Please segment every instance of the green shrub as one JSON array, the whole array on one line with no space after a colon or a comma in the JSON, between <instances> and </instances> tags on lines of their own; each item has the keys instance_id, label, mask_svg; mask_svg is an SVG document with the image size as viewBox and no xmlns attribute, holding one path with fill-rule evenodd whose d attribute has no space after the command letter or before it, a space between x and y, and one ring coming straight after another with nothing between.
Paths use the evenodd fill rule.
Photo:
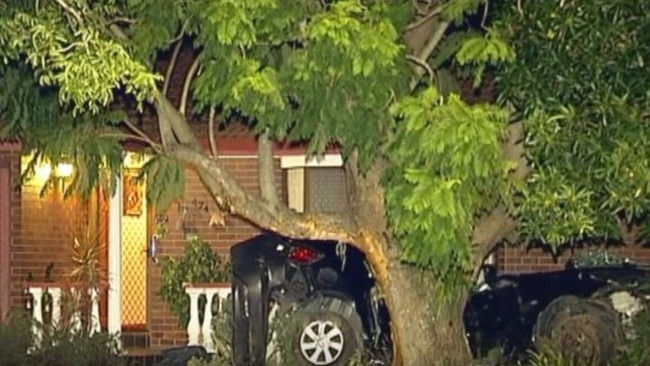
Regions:
<instances>
[{"instance_id":1,"label":"green shrub","mask_svg":"<svg viewBox=\"0 0 650 366\"><path fill-rule=\"evenodd\" d=\"M13 313L6 323L0 323L0 365L7 366L19 366L28 365L30 362L27 355L27 351L32 343L32 339L31 320L26 313L22 312Z\"/></svg>"},{"instance_id":2,"label":"green shrub","mask_svg":"<svg viewBox=\"0 0 650 366\"><path fill-rule=\"evenodd\" d=\"M650 309L646 309L646 310L638 314L632 319L633 323L634 338L625 343L620 349L619 354L611 366L641 366L650 365Z\"/></svg>"},{"instance_id":3,"label":"green shrub","mask_svg":"<svg viewBox=\"0 0 650 366\"><path fill-rule=\"evenodd\" d=\"M41 328L43 335L38 347L35 346L32 328L35 324L28 314L19 311L5 323L0 323L0 366L59 366L66 365L77 366L124 366L124 361L119 355L117 337L103 333L97 333L90 335L83 331L77 332L72 332L68 329L58 329L36 325Z\"/></svg>"},{"instance_id":4,"label":"green shrub","mask_svg":"<svg viewBox=\"0 0 650 366\"><path fill-rule=\"evenodd\" d=\"M181 326L186 327L189 321L189 298L185 292L185 283L205 283L230 281L230 270L228 264L212 249L208 243L197 237L189 238L185 251L184 256L180 258L170 257L162 259L162 283L159 294L165 302L169 305L171 312L179 318ZM200 306L204 307L205 300L202 296ZM200 311L201 316L204 311Z\"/></svg>"},{"instance_id":5,"label":"green shrub","mask_svg":"<svg viewBox=\"0 0 650 366\"><path fill-rule=\"evenodd\" d=\"M119 355L118 341L116 337L105 333L97 333L90 335L86 335L81 332L70 332L59 330L55 330L43 337L40 347L33 351L30 356L31 360L30 365L49 366L74 365L75 366L121 366L125 365L125 361Z\"/></svg>"}]
</instances>

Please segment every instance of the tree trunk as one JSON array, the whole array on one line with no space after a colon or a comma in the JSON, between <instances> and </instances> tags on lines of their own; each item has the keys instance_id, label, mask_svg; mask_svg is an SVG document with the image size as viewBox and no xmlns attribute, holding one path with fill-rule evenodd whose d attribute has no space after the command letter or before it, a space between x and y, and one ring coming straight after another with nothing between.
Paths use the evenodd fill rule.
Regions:
<instances>
[{"instance_id":1,"label":"tree trunk","mask_svg":"<svg viewBox=\"0 0 650 366\"><path fill-rule=\"evenodd\" d=\"M395 358L395 364L405 365L458 366L468 366L471 361L471 356L466 345L462 315L464 304L440 304L433 291L434 285L423 281L417 270L409 266L400 264L396 261L391 261L389 272L391 281L384 290L392 300L390 311L393 331L397 333L401 357ZM436 312L433 306L441 306L440 310Z\"/></svg>"},{"instance_id":2,"label":"tree trunk","mask_svg":"<svg viewBox=\"0 0 650 366\"><path fill-rule=\"evenodd\" d=\"M351 209L357 221L361 234L358 240L365 241L361 246L367 248L366 255L374 271L387 302L391 318L391 328L394 346L394 365L423 366L468 366L471 358L464 336L464 326L462 321L463 300L461 304L441 307L439 312L433 312L433 305L437 305L434 293L434 284L424 282L422 274L414 267L401 262L397 246L391 242L385 215L384 192L380 182L383 171L383 164L380 160L368 173L362 174L356 169L356 160L353 155L346 166L347 179Z\"/></svg>"}]
</instances>

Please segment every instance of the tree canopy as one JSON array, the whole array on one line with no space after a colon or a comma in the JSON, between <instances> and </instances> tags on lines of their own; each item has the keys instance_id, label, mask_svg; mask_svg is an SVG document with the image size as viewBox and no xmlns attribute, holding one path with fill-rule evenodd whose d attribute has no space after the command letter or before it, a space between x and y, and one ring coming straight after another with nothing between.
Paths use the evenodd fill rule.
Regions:
<instances>
[{"instance_id":1,"label":"tree canopy","mask_svg":"<svg viewBox=\"0 0 650 366\"><path fill-rule=\"evenodd\" d=\"M414 313L426 316L429 300L448 298L411 294L400 287L423 272L433 273L439 294L459 294L489 251L519 225L519 241L538 241L557 246L583 238L617 236L621 225L645 218L650 200L650 152L648 122L649 73L643 71L650 56L649 3L618 0L489 2L481 0L412 1L400 0L221 0L54 0L48 1L0 0L0 88L1 138L19 138L36 159L73 162L77 169L66 191L87 193L99 183L111 187L120 171L124 142L138 141L154 156L145 167L150 199L161 210L184 192L184 167L195 168L220 207L257 225L286 235L356 242L368 255L392 306L411 307L410 312L393 313L413 355L428 353L433 363L430 346L404 328ZM232 116L247 120L260 139L260 149L269 148L268 140L308 142L309 154L322 154L332 143L340 146L355 201L348 215L297 215L263 192L260 197L245 192L213 156L219 153L212 144L210 151L198 142L197 127L213 137L216 123L228 123ZM501 94L499 104L468 104L459 97L459 80L469 78L480 88L487 72L494 75ZM182 49L191 48L191 62L176 105L169 100L170 84ZM135 110L154 115L159 132L151 136L132 120ZM432 326L433 316L418 326L448 340L445 326ZM260 162L271 155L270 150L260 150Z\"/></svg>"},{"instance_id":2,"label":"tree canopy","mask_svg":"<svg viewBox=\"0 0 650 366\"><path fill-rule=\"evenodd\" d=\"M650 5L645 2L597 1L582 3L577 1L547 2L527 1L522 9L507 7L497 13L502 33L517 52L516 61L506 64L498 71L498 84L503 99L512 103L526 123L526 152L533 170L530 181L520 201L521 231L526 238L557 246L589 238L620 239L621 228L629 224L645 224L650 202L649 96L650 74L646 71L650 52Z\"/></svg>"},{"instance_id":3,"label":"tree canopy","mask_svg":"<svg viewBox=\"0 0 650 366\"><path fill-rule=\"evenodd\" d=\"M4 2L2 6L0 52L4 58L2 107L8 133L22 138L27 147L54 159L70 159L83 168L69 187L85 192L100 180L101 167L108 163L113 172L119 168L119 141L142 136L131 130L127 136L119 126L134 127L115 107L115 95L131 95L140 107L164 99L170 75L155 66L163 53L175 53L182 40L189 40L197 53L189 77L195 114L218 108L224 117L235 113L255 121L255 132L269 131L272 140L309 141L309 154L321 154L332 142L340 146L346 159L353 155L362 173L380 158L389 164L385 178L389 216L403 250L403 259L443 274L453 268L469 271L472 265L470 245L475 220L501 203L508 194L507 171L513 167L502 158L501 145L508 122L508 112L493 106L470 106L448 92L454 88L443 82L452 62L482 72L486 64L512 59L513 53L495 33L470 31L463 24L466 15L476 13L481 1L451 1L430 6L432 15L439 15L438 33L429 49L417 50L404 42L404 32L419 10L408 1L341 1L326 3L309 0L285 1L71 1L58 0L47 2ZM177 130L168 138L160 121L162 140L150 146L161 155L147 166L151 183L150 197L163 208L182 192L182 172L175 160L166 157L180 138ZM421 65L430 55L438 62L435 72ZM460 31L443 40L442 33L455 23ZM191 113L181 104L180 114Z\"/></svg>"}]
</instances>

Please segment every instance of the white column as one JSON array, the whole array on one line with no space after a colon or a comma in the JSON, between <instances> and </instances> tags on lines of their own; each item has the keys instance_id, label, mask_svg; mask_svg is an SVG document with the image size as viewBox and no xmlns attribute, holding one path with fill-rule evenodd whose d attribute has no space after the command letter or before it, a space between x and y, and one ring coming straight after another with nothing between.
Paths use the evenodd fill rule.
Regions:
<instances>
[{"instance_id":1,"label":"white column","mask_svg":"<svg viewBox=\"0 0 650 366\"><path fill-rule=\"evenodd\" d=\"M213 338L212 317L213 319L212 307L213 299L217 293L217 289L209 288L204 291L206 298L206 305L204 310L204 314L202 328L202 334L203 340L202 344L208 352L213 353L215 347ZM221 300L217 296L217 301Z\"/></svg>"},{"instance_id":2,"label":"white column","mask_svg":"<svg viewBox=\"0 0 650 366\"><path fill-rule=\"evenodd\" d=\"M188 338L188 345L191 346L195 345L199 345L199 339L201 328L199 321L198 303L199 297L202 292L202 289L194 288L187 288L186 291L190 299L190 317L187 328Z\"/></svg>"},{"instance_id":3,"label":"white column","mask_svg":"<svg viewBox=\"0 0 650 366\"><path fill-rule=\"evenodd\" d=\"M100 318L99 309L99 293L97 289L93 288L90 291L91 302L90 327L90 335L101 331L101 326L99 316Z\"/></svg>"},{"instance_id":4,"label":"white column","mask_svg":"<svg viewBox=\"0 0 650 366\"><path fill-rule=\"evenodd\" d=\"M53 327L59 327L60 323L61 315L61 288L58 287L48 288L49 295L50 293L52 300L52 318L51 322Z\"/></svg>"},{"instance_id":5,"label":"white column","mask_svg":"<svg viewBox=\"0 0 650 366\"><path fill-rule=\"evenodd\" d=\"M33 305L32 314L34 323L32 327L34 336L34 346L38 347L42 338L41 329L43 323L42 302L44 289L40 287L29 287L28 292L32 295L33 299Z\"/></svg>"},{"instance_id":6,"label":"white column","mask_svg":"<svg viewBox=\"0 0 650 366\"><path fill-rule=\"evenodd\" d=\"M108 240L109 242L108 257L108 332L111 334L116 334L121 332L121 260L122 238L122 194L123 190L121 177L116 180L115 194L110 198L109 205Z\"/></svg>"},{"instance_id":7,"label":"white column","mask_svg":"<svg viewBox=\"0 0 650 366\"><path fill-rule=\"evenodd\" d=\"M77 308L72 312L71 319L71 327L72 331L81 332L83 327L82 324L81 313L81 309ZM82 295L80 290L74 287L69 289L73 299L80 299Z\"/></svg>"}]
</instances>

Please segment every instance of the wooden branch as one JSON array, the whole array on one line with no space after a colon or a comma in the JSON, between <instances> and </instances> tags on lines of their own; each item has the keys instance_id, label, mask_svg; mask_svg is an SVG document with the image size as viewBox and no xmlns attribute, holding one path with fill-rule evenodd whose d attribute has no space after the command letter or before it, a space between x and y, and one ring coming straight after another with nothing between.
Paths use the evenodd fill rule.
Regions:
<instances>
[{"instance_id":1,"label":"wooden branch","mask_svg":"<svg viewBox=\"0 0 650 366\"><path fill-rule=\"evenodd\" d=\"M216 112L215 107L210 107L208 118L208 136L211 154L212 159L217 159L218 153L216 142L215 131L215 126Z\"/></svg>"},{"instance_id":2,"label":"wooden branch","mask_svg":"<svg viewBox=\"0 0 650 366\"><path fill-rule=\"evenodd\" d=\"M129 129L130 129L142 139L142 140L146 142L153 147L158 146L160 145L158 144L151 139L147 134L132 123L127 119L124 119L123 121Z\"/></svg>"},{"instance_id":3,"label":"wooden branch","mask_svg":"<svg viewBox=\"0 0 650 366\"><path fill-rule=\"evenodd\" d=\"M104 133L99 135L102 137L113 137L123 139L127 139L134 140L146 143L150 146L157 152L162 153L162 146L154 142L148 138L144 138L141 136L135 134L121 133Z\"/></svg>"},{"instance_id":4,"label":"wooden branch","mask_svg":"<svg viewBox=\"0 0 650 366\"><path fill-rule=\"evenodd\" d=\"M478 220L473 232L472 243L476 260L480 261L475 268L474 278L478 275L480 263L493 249L495 245L515 230L517 226L517 221L507 210L504 206L500 206L491 212ZM503 154L505 159L517 162L517 166L510 174L510 179L517 181L522 181L528 176L530 169L525 158L523 140L524 137L523 122L516 122L508 125L508 136L502 145Z\"/></svg>"},{"instance_id":5,"label":"wooden branch","mask_svg":"<svg viewBox=\"0 0 650 366\"><path fill-rule=\"evenodd\" d=\"M63 0L55 0L64 10L64 11L73 16L79 25L81 25L84 23L82 18L80 14Z\"/></svg>"},{"instance_id":6,"label":"wooden branch","mask_svg":"<svg viewBox=\"0 0 650 366\"><path fill-rule=\"evenodd\" d=\"M415 58L414 59L426 61L430 56L442 40L444 35L451 23L448 21L442 21L438 26L432 34L427 42L417 56L411 56ZM410 82L410 90L413 91L417 85L419 80L424 74L427 71L426 68L420 67L415 67L415 75L414 79Z\"/></svg>"},{"instance_id":7,"label":"wooden branch","mask_svg":"<svg viewBox=\"0 0 650 366\"><path fill-rule=\"evenodd\" d=\"M486 26L485 26L487 19L489 8L489 0L485 0L484 12L483 13L481 21L481 28L484 28L482 29L487 30Z\"/></svg>"},{"instance_id":8,"label":"wooden branch","mask_svg":"<svg viewBox=\"0 0 650 366\"><path fill-rule=\"evenodd\" d=\"M260 192L261 197L273 205L278 206L280 202L278 195L275 179L273 149L273 144L270 138L270 133L267 128L258 138L258 172Z\"/></svg>"},{"instance_id":9,"label":"wooden branch","mask_svg":"<svg viewBox=\"0 0 650 366\"><path fill-rule=\"evenodd\" d=\"M258 227L276 232L289 237L300 239L316 239L340 241L363 246L363 243L357 243L357 233L356 226L336 215L299 214L286 207L273 205L246 192L238 182L214 160L204 153L182 145L178 145L166 151L168 155L187 165L196 169L207 188L219 206L233 214L244 219ZM360 246L361 250L367 249Z\"/></svg>"},{"instance_id":10,"label":"wooden branch","mask_svg":"<svg viewBox=\"0 0 650 366\"><path fill-rule=\"evenodd\" d=\"M130 18L124 17L118 17L111 19L108 23L109 25L113 24L124 23L131 25L135 24L136 22L135 20Z\"/></svg>"},{"instance_id":11,"label":"wooden branch","mask_svg":"<svg viewBox=\"0 0 650 366\"><path fill-rule=\"evenodd\" d=\"M475 262L472 278L475 280L480 272L482 263L486 256L492 251L495 246L516 229L517 225L516 219L509 214L504 206L500 206L495 209L478 220L474 228L471 243L472 243L473 255Z\"/></svg>"},{"instance_id":12,"label":"wooden branch","mask_svg":"<svg viewBox=\"0 0 650 366\"><path fill-rule=\"evenodd\" d=\"M115 24L109 24L108 27L109 30L118 38L122 40L129 40L129 38L123 31L119 25Z\"/></svg>"},{"instance_id":13,"label":"wooden branch","mask_svg":"<svg viewBox=\"0 0 650 366\"><path fill-rule=\"evenodd\" d=\"M423 60L416 57L412 55L407 55L406 58L410 61L421 67L426 70L427 74L429 74L431 80L435 79L435 73L426 60ZM411 82L410 88L412 91L415 87L417 83L417 79Z\"/></svg>"},{"instance_id":14,"label":"wooden branch","mask_svg":"<svg viewBox=\"0 0 650 366\"><path fill-rule=\"evenodd\" d=\"M510 178L520 182L525 180L528 176L531 169L525 156L524 135L523 121L518 121L509 125L507 129L507 138L502 145L503 155L507 159L517 163L516 167L510 174Z\"/></svg>"},{"instance_id":15,"label":"wooden branch","mask_svg":"<svg viewBox=\"0 0 650 366\"><path fill-rule=\"evenodd\" d=\"M183 24L180 31L179 30L179 34L168 42L170 45L181 40L184 36L186 31L189 24L189 19L187 19Z\"/></svg>"},{"instance_id":16,"label":"wooden branch","mask_svg":"<svg viewBox=\"0 0 650 366\"><path fill-rule=\"evenodd\" d=\"M162 143L164 147L169 147L174 145L178 142L174 133L171 119L173 118L174 108L165 96L160 94L154 98L154 104L158 117L158 127Z\"/></svg>"},{"instance_id":17,"label":"wooden branch","mask_svg":"<svg viewBox=\"0 0 650 366\"><path fill-rule=\"evenodd\" d=\"M167 95L172 76L183 42L179 41L174 48L170 61L165 74L165 78L162 93L165 95Z\"/></svg>"},{"instance_id":18,"label":"wooden branch","mask_svg":"<svg viewBox=\"0 0 650 366\"><path fill-rule=\"evenodd\" d=\"M405 27L404 32L408 32L420 27L432 18L440 14L441 14L444 9L444 5L439 5L430 11L421 18Z\"/></svg>"},{"instance_id":19,"label":"wooden branch","mask_svg":"<svg viewBox=\"0 0 650 366\"><path fill-rule=\"evenodd\" d=\"M183 87L180 104L179 109L180 113L184 116L186 115L186 111L191 84L192 80L198 69L200 65L199 58L200 57L196 57L193 62L188 71Z\"/></svg>"},{"instance_id":20,"label":"wooden branch","mask_svg":"<svg viewBox=\"0 0 650 366\"><path fill-rule=\"evenodd\" d=\"M174 107L167 97L159 92L154 96L154 103L159 119L159 127L164 127L166 133L171 132L179 142L188 146L196 150L202 150L201 146L189 125L184 115L180 113L178 109Z\"/></svg>"}]
</instances>

